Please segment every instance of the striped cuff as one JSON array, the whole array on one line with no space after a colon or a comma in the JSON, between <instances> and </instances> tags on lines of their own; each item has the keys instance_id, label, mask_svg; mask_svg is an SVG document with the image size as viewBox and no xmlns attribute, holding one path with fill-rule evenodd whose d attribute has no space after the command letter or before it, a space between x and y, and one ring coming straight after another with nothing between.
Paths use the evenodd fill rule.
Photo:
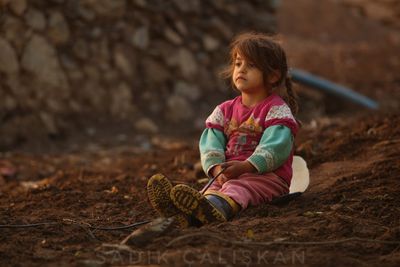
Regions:
<instances>
[{"instance_id":1,"label":"striped cuff","mask_svg":"<svg viewBox=\"0 0 400 267\"><path fill-rule=\"evenodd\" d=\"M266 163L263 157L258 155L252 155L246 160L248 161L257 169L258 173L264 173L266 171L267 167Z\"/></svg>"},{"instance_id":2,"label":"striped cuff","mask_svg":"<svg viewBox=\"0 0 400 267\"><path fill-rule=\"evenodd\" d=\"M211 177L209 173L212 167L224 162L225 160L225 155L223 152L215 151L211 151L201 156L201 160L202 166L204 171L208 177Z\"/></svg>"}]
</instances>

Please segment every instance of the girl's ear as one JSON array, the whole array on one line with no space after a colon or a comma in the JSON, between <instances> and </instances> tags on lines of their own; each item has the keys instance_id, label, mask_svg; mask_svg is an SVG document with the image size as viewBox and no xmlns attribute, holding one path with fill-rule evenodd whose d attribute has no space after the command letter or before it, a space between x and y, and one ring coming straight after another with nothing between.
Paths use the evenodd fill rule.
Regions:
<instances>
[{"instance_id":1,"label":"girl's ear","mask_svg":"<svg viewBox=\"0 0 400 267\"><path fill-rule=\"evenodd\" d=\"M267 77L269 84L276 84L281 78L281 73L277 70L272 71Z\"/></svg>"}]
</instances>

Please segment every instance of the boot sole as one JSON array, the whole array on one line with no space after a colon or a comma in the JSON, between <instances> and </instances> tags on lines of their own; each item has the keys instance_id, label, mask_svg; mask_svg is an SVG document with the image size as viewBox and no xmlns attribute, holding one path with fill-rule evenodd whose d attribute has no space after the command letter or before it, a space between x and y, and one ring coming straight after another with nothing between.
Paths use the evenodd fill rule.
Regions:
<instances>
[{"instance_id":1,"label":"boot sole","mask_svg":"<svg viewBox=\"0 0 400 267\"><path fill-rule=\"evenodd\" d=\"M180 184L173 187L170 193L170 197L173 203L179 210L188 215L193 216L201 222L201 223L206 224L218 221L221 222L227 221L223 214L210 203L201 193L194 189L186 185Z\"/></svg>"},{"instance_id":2,"label":"boot sole","mask_svg":"<svg viewBox=\"0 0 400 267\"><path fill-rule=\"evenodd\" d=\"M174 217L174 221L181 227L185 227L189 226L187 218L182 214L180 210L175 207L170 197L170 192L172 188L172 184L164 175L160 174L154 174L149 180L147 184L147 192L150 203L155 210L163 217Z\"/></svg>"}]
</instances>

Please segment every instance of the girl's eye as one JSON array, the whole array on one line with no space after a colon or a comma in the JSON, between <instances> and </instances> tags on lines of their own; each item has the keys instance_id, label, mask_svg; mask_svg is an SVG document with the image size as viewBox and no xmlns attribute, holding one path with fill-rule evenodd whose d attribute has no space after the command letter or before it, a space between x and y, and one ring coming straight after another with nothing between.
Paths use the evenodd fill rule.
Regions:
<instances>
[{"instance_id":1,"label":"girl's eye","mask_svg":"<svg viewBox=\"0 0 400 267\"><path fill-rule=\"evenodd\" d=\"M250 63L247 65L251 68L255 67L256 66L252 63Z\"/></svg>"},{"instance_id":2,"label":"girl's eye","mask_svg":"<svg viewBox=\"0 0 400 267\"><path fill-rule=\"evenodd\" d=\"M240 62L236 62L234 65L237 67L238 67L242 64Z\"/></svg>"}]
</instances>

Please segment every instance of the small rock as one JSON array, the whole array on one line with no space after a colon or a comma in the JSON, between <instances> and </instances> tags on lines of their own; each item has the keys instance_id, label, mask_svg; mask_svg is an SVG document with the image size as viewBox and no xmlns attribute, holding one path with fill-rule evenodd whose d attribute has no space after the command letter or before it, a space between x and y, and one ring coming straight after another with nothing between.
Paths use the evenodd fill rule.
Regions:
<instances>
[{"instance_id":1,"label":"small rock","mask_svg":"<svg viewBox=\"0 0 400 267\"><path fill-rule=\"evenodd\" d=\"M196 11L197 10L200 8L200 4L198 0L175 0L173 1L178 8L180 10L184 12Z\"/></svg>"},{"instance_id":2,"label":"small rock","mask_svg":"<svg viewBox=\"0 0 400 267\"><path fill-rule=\"evenodd\" d=\"M218 40L209 35L205 35L203 39L203 44L206 50L208 51L212 51L216 50L219 46L220 45Z\"/></svg>"},{"instance_id":3,"label":"small rock","mask_svg":"<svg viewBox=\"0 0 400 267\"><path fill-rule=\"evenodd\" d=\"M109 50L110 44L109 40L106 38L102 38L104 39L94 42L91 43L90 51L92 55L96 55L92 63L96 62L97 67L102 71L104 75L108 75L108 72L112 71L111 70L111 51Z\"/></svg>"},{"instance_id":4,"label":"small rock","mask_svg":"<svg viewBox=\"0 0 400 267\"><path fill-rule=\"evenodd\" d=\"M85 129L87 134L87 135L92 137L95 136L97 131L96 132L96 128L92 127L89 127Z\"/></svg>"},{"instance_id":5,"label":"small rock","mask_svg":"<svg viewBox=\"0 0 400 267\"><path fill-rule=\"evenodd\" d=\"M197 86L190 84L187 83L183 81L179 81L175 84L174 91L177 95L185 96L184 97L193 101L199 99L200 95L200 91Z\"/></svg>"},{"instance_id":6,"label":"small rock","mask_svg":"<svg viewBox=\"0 0 400 267\"><path fill-rule=\"evenodd\" d=\"M85 20L87 21L91 21L95 19L96 16L94 11L88 6L86 5L84 1L77 1L77 4L75 5L74 6L76 10L75 10L79 15L81 17Z\"/></svg>"},{"instance_id":7,"label":"small rock","mask_svg":"<svg viewBox=\"0 0 400 267\"><path fill-rule=\"evenodd\" d=\"M126 0L95 0L97 1L89 0L83 0L90 8L91 10L95 11L96 14L101 17L106 17L115 18L122 17L125 12L126 8Z\"/></svg>"},{"instance_id":8,"label":"small rock","mask_svg":"<svg viewBox=\"0 0 400 267\"><path fill-rule=\"evenodd\" d=\"M21 79L20 79L19 75L9 75L7 81L6 79L6 84L10 89L13 96L18 100L22 99L26 99L29 97L29 93L30 93L22 83ZM1 86L0 88L1 90Z\"/></svg>"},{"instance_id":9,"label":"small rock","mask_svg":"<svg viewBox=\"0 0 400 267\"><path fill-rule=\"evenodd\" d=\"M145 7L146 5L146 1L144 0L131 0L134 4L140 7Z\"/></svg>"},{"instance_id":10,"label":"small rock","mask_svg":"<svg viewBox=\"0 0 400 267\"><path fill-rule=\"evenodd\" d=\"M96 66L90 65L85 65L83 71L84 69L84 72L90 80L95 81L99 81L100 79L100 73Z\"/></svg>"},{"instance_id":11,"label":"small rock","mask_svg":"<svg viewBox=\"0 0 400 267\"><path fill-rule=\"evenodd\" d=\"M140 131L153 134L157 133L159 130L157 126L151 119L147 118L140 118L135 124L135 128Z\"/></svg>"},{"instance_id":12,"label":"small rock","mask_svg":"<svg viewBox=\"0 0 400 267\"><path fill-rule=\"evenodd\" d=\"M122 48L118 47L114 50L114 62L116 66L124 75L128 77L133 74L133 69L131 63L131 62L126 54Z\"/></svg>"},{"instance_id":13,"label":"small rock","mask_svg":"<svg viewBox=\"0 0 400 267\"><path fill-rule=\"evenodd\" d=\"M184 48L181 48L178 52L178 60L180 69L184 77L190 79L196 73L197 69L197 63L192 53L188 50Z\"/></svg>"},{"instance_id":14,"label":"small rock","mask_svg":"<svg viewBox=\"0 0 400 267\"><path fill-rule=\"evenodd\" d=\"M269 7L274 10L278 9L281 5L281 0L269 0L268 3Z\"/></svg>"},{"instance_id":15,"label":"small rock","mask_svg":"<svg viewBox=\"0 0 400 267\"><path fill-rule=\"evenodd\" d=\"M81 39L77 39L74 43L72 49L73 52L76 57L83 60L87 59L89 56L89 49L87 44L85 40Z\"/></svg>"},{"instance_id":16,"label":"small rock","mask_svg":"<svg viewBox=\"0 0 400 267\"><path fill-rule=\"evenodd\" d=\"M171 44L166 41L162 41L158 42L154 42L154 44L155 48L159 50L163 61L164 62L166 63L166 67L178 67L179 65L179 54L177 50L176 46Z\"/></svg>"},{"instance_id":17,"label":"small rock","mask_svg":"<svg viewBox=\"0 0 400 267\"><path fill-rule=\"evenodd\" d=\"M342 204L334 204L330 206L330 209L334 211L340 210L343 206Z\"/></svg>"},{"instance_id":18,"label":"small rock","mask_svg":"<svg viewBox=\"0 0 400 267\"><path fill-rule=\"evenodd\" d=\"M66 111L66 104L64 101L60 101L60 99L58 98L46 98L44 102L48 108L50 113L55 114L60 114ZM59 94L59 98L63 97L64 99L68 97L68 91L60 91ZM62 96L63 94L64 96L64 97Z\"/></svg>"},{"instance_id":19,"label":"small rock","mask_svg":"<svg viewBox=\"0 0 400 267\"><path fill-rule=\"evenodd\" d=\"M70 111L75 112L73 113L77 114L82 112L82 105L81 107L80 103L73 99L70 99L68 102L68 106ZM72 77L76 79L76 80L80 80L81 78Z\"/></svg>"},{"instance_id":20,"label":"small rock","mask_svg":"<svg viewBox=\"0 0 400 267\"><path fill-rule=\"evenodd\" d=\"M213 63L211 62L209 53L201 52L200 51L197 55L197 59L201 66L201 68L200 69Z\"/></svg>"},{"instance_id":21,"label":"small rock","mask_svg":"<svg viewBox=\"0 0 400 267\"><path fill-rule=\"evenodd\" d=\"M94 39L96 39L100 37L101 37L101 36L103 32L103 31L100 27L97 27L93 28L90 32L89 36Z\"/></svg>"},{"instance_id":22,"label":"small rock","mask_svg":"<svg viewBox=\"0 0 400 267\"><path fill-rule=\"evenodd\" d=\"M4 98L3 103L3 107L4 105L5 110L10 111L12 111L17 108L18 104L15 98L9 95L5 95Z\"/></svg>"},{"instance_id":23,"label":"small rock","mask_svg":"<svg viewBox=\"0 0 400 267\"><path fill-rule=\"evenodd\" d=\"M103 68L102 73L102 79L109 84L117 84L118 80L119 80L119 76L118 72L115 69L105 70Z\"/></svg>"},{"instance_id":24,"label":"small rock","mask_svg":"<svg viewBox=\"0 0 400 267\"><path fill-rule=\"evenodd\" d=\"M159 83L162 83L166 81L170 78L170 75L167 68L166 68L160 63L155 60L149 58L144 60L143 65L146 76L148 80Z\"/></svg>"},{"instance_id":25,"label":"small rock","mask_svg":"<svg viewBox=\"0 0 400 267\"><path fill-rule=\"evenodd\" d=\"M0 0L0 7L4 7L10 2L12 1L10 0Z\"/></svg>"},{"instance_id":26,"label":"small rock","mask_svg":"<svg viewBox=\"0 0 400 267\"><path fill-rule=\"evenodd\" d=\"M12 0L11 2L10 0L9 6L11 10L15 15L20 16L24 13L27 7L27 3L26 0Z\"/></svg>"},{"instance_id":27,"label":"small rock","mask_svg":"<svg viewBox=\"0 0 400 267\"><path fill-rule=\"evenodd\" d=\"M137 29L133 35L131 41L133 45L141 49L145 49L148 47L149 41L149 37L148 28L146 27L142 27L138 29Z\"/></svg>"},{"instance_id":28,"label":"small rock","mask_svg":"<svg viewBox=\"0 0 400 267\"><path fill-rule=\"evenodd\" d=\"M187 27L186 26L181 20L177 20L176 22L175 20L175 25L177 29L179 32L180 33L183 35L187 35L188 33Z\"/></svg>"},{"instance_id":29,"label":"small rock","mask_svg":"<svg viewBox=\"0 0 400 267\"><path fill-rule=\"evenodd\" d=\"M34 35L29 41L26 46L23 52L21 63L21 67L26 70L32 73L41 81L55 87L62 88L66 88L66 78L60 66L55 49L43 37L38 35Z\"/></svg>"},{"instance_id":30,"label":"small rock","mask_svg":"<svg viewBox=\"0 0 400 267\"><path fill-rule=\"evenodd\" d=\"M101 84L99 82L88 79L85 79L80 88L80 97L86 101L86 103L82 105L82 100L80 103L85 110L89 108L93 110L104 110L106 107L110 112L113 104L109 102L111 97L108 93L109 89L107 89ZM94 87L97 90L93 90Z\"/></svg>"},{"instance_id":31,"label":"small rock","mask_svg":"<svg viewBox=\"0 0 400 267\"><path fill-rule=\"evenodd\" d=\"M57 127L54 119L53 116L47 113L42 112L41 114L40 112L40 117L46 128L48 133L51 134L56 134L58 133L58 129Z\"/></svg>"},{"instance_id":32,"label":"small rock","mask_svg":"<svg viewBox=\"0 0 400 267\"><path fill-rule=\"evenodd\" d=\"M27 33L27 28L22 20L14 16L10 15L3 15L1 18L1 23L0 23L2 30L1 36L8 40L13 46L16 51L20 52L26 44L26 39L25 37Z\"/></svg>"},{"instance_id":33,"label":"small rock","mask_svg":"<svg viewBox=\"0 0 400 267\"><path fill-rule=\"evenodd\" d=\"M38 31L42 31L45 29L46 25L46 19L42 12L34 8L29 8L24 17L25 19L26 24L30 26L33 29Z\"/></svg>"},{"instance_id":34,"label":"small rock","mask_svg":"<svg viewBox=\"0 0 400 267\"><path fill-rule=\"evenodd\" d=\"M128 244L130 245L141 246L145 245L149 243L157 237L163 234L174 226L174 217L168 218L161 218L161 217L154 220L148 224L141 227L135 230L120 243L122 245Z\"/></svg>"},{"instance_id":35,"label":"small rock","mask_svg":"<svg viewBox=\"0 0 400 267\"><path fill-rule=\"evenodd\" d=\"M273 31L274 28L276 28L276 23L275 16L269 13L265 12L260 12L254 17L254 21L258 24L256 25L260 25L260 30L262 31L269 32Z\"/></svg>"},{"instance_id":36,"label":"small rock","mask_svg":"<svg viewBox=\"0 0 400 267\"><path fill-rule=\"evenodd\" d=\"M215 17L211 19L211 24L213 27L214 28L218 29L222 34L225 39L230 39L233 37L233 33L232 30L220 19Z\"/></svg>"},{"instance_id":37,"label":"small rock","mask_svg":"<svg viewBox=\"0 0 400 267\"><path fill-rule=\"evenodd\" d=\"M117 141L121 143L126 142L128 140L128 136L125 134L118 134L116 138Z\"/></svg>"},{"instance_id":38,"label":"small rock","mask_svg":"<svg viewBox=\"0 0 400 267\"><path fill-rule=\"evenodd\" d=\"M0 72L7 73L5 74L10 74L17 73L19 70L19 65L18 63L16 54L13 48L8 41L0 37Z\"/></svg>"},{"instance_id":39,"label":"small rock","mask_svg":"<svg viewBox=\"0 0 400 267\"><path fill-rule=\"evenodd\" d=\"M186 99L181 96L177 95L172 95L167 101L167 112L166 117L173 122L180 122L178 121L189 119L193 117L193 111L191 106Z\"/></svg>"},{"instance_id":40,"label":"small rock","mask_svg":"<svg viewBox=\"0 0 400 267\"><path fill-rule=\"evenodd\" d=\"M6 178L12 178L16 176L17 172L17 170L13 163L7 160L0 160L0 179L1 177Z\"/></svg>"},{"instance_id":41,"label":"small rock","mask_svg":"<svg viewBox=\"0 0 400 267\"><path fill-rule=\"evenodd\" d=\"M51 41L56 44L61 44L67 42L69 38L70 34L69 27L63 15L59 12L52 12L50 15L48 23L49 25L48 34Z\"/></svg>"},{"instance_id":42,"label":"small rock","mask_svg":"<svg viewBox=\"0 0 400 267\"><path fill-rule=\"evenodd\" d=\"M112 95L111 96L111 113L116 116L122 118L124 118L133 110L132 101L133 96L132 95L131 88L125 83L121 83L118 87L111 91Z\"/></svg>"},{"instance_id":43,"label":"small rock","mask_svg":"<svg viewBox=\"0 0 400 267\"><path fill-rule=\"evenodd\" d=\"M182 38L173 30L169 28L166 28L164 32L164 34L169 41L176 45L179 45L183 43Z\"/></svg>"}]
</instances>

